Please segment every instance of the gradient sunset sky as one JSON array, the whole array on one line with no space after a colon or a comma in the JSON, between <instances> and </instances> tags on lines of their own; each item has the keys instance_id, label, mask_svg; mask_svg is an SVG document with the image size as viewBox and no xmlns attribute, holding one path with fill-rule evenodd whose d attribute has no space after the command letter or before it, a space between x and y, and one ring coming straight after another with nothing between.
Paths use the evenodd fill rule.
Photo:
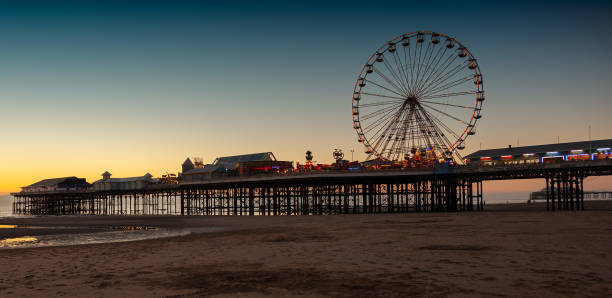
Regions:
<instances>
[{"instance_id":1,"label":"gradient sunset sky","mask_svg":"<svg viewBox=\"0 0 612 298\"><path fill-rule=\"evenodd\" d=\"M437 31L452 36L468 47L479 60L487 97L475 136L468 138L466 153L483 148L552 143L586 140L590 124L593 139L612 139L612 5L609 1L551 2L522 1L504 4L474 1L398 2L356 1L319 4L310 0L297 3L221 1L211 3L180 1L16 1L12 4L0 3L0 192L18 191L19 187L50 177L78 176L94 182L104 170L118 177L178 172L186 157L200 156L209 163L219 156L271 151L281 160L304 160L304 151L312 150L318 162L331 162L333 148L343 149L348 159L353 148L357 160L366 157L352 127L351 96L355 80L364 63L380 45L399 34L421 30Z\"/></svg>"}]
</instances>

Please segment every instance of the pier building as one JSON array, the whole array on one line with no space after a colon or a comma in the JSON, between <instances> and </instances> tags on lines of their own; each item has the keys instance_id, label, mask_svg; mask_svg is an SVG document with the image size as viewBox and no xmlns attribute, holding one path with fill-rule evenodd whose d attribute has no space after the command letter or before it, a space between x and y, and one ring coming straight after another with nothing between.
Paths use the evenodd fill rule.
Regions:
<instances>
[{"instance_id":1,"label":"pier building","mask_svg":"<svg viewBox=\"0 0 612 298\"><path fill-rule=\"evenodd\" d=\"M68 177L46 179L42 180L30 185L22 187L22 192L25 193L48 192L75 191L86 190L90 187L90 184L86 182L86 178L79 178L72 176Z\"/></svg>"},{"instance_id":2,"label":"pier building","mask_svg":"<svg viewBox=\"0 0 612 298\"><path fill-rule=\"evenodd\" d=\"M182 165L183 172L180 174L181 180L186 182L193 181L205 181L220 177L237 176L245 176L269 173L281 173L289 171L293 169L292 162L288 161L278 161L272 152L257 153L231 156L219 157L211 164L203 165L200 167L195 166L193 162L188 157Z\"/></svg>"},{"instance_id":3,"label":"pier building","mask_svg":"<svg viewBox=\"0 0 612 298\"><path fill-rule=\"evenodd\" d=\"M103 178L94 182L92 185L91 189L95 191L104 191L127 190L138 190L146 188L149 184L154 184L156 181L151 174L147 173L142 176L133 177L117 178L111 178L111 174L107 171L102 174Z\"/></svg>"},{"instance_id":4,"label":"pier building","mask_svg":"<svg viewBox=\"0 0 612 298\"><path fill-rule=\"evenodd\" d=\"M466 156L466 163L485 166L494 165L504 165L550 163L610 159L612 159L612 139L599 140L563 143L529 146L515 147L509 146L504 148L480 150Z\"/></svg>"}]
</instances>

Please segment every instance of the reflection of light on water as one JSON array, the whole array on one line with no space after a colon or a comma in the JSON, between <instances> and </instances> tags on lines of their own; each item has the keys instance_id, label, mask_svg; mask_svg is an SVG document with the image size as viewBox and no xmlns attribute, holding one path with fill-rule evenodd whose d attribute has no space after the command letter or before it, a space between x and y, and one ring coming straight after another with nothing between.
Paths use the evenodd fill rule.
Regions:
<instances>
[{"instance_id":1,"label":"reflection of light on water","mask_svg":"<svg viewBox=\"0 0 612 298\"><path fill-rule=\"evenodd\" d=\"M108 229L115 230L136 231L143 230L157 230L159 229L155 227L145 226L112 226Z\"/></svg>"},{"instance_id":2,"label":"reflection of light on water","mask_svg":"<svg viewBox=\"0 0 612 298\"><path fill-rule=\"evenodd\" d=\"M203 233L221 231L226 229L219 227L205 227L195 228L175 229L155 228L147 227L150 229L117 230L113 230L106 232L82 233L72 233L36 236L37 238L29 236L16 238L11 238L0 240L0 248L15 248L36 247L59 246L89 244L109 243L135 241L179 236L183 236L194 233Z\"/></svg>"},{"instance_id":3,"label":"reflection of light on water","mask_svg":"<svg viewBox=\"0 0 612 298\"><path fill-rule=\"evenodd\" d=\"M21 244L28 243L36 242L38 239L35 237L27 236L22 237L10 238L0 240L0 247L11 247L20 246Z\"/></svg>"},{"instance_id":4,"label":"reflection of light on water","mask_svg":"<svg viewBox=\"0 0 612 298\"><path fill-rule=\"evenodd\" d=\"M15 225L4 225L0 224L0 229L9 229L16 228L19 226Z\"/></svg>"}]
</instances>

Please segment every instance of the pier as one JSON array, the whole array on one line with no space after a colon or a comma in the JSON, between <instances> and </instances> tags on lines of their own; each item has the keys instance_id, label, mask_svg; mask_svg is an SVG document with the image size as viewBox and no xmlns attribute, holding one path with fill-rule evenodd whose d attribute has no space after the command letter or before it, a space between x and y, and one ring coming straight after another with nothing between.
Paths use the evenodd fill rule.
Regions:
<instances>
[{"instance_id":1,"label":"pier","mask_svg":"<svg viewBox=\"0 0 612 298\"><path fill-rule=\"evenodd\" d=\"M298 173L223 178L206 181L182 182L178 184L154 184L140 190L110 191L75 190L48 192L25 192L11 193L14 197L13 210L15 214L30 215L76 215L80 214L105 215L223 215L245 216L294 215L317 215L367 213L430 212L480 211L485 209L482 181L543 178L546 182L547 210L584 210L584 199L583 180L588 176L612 175L612 160L590 160L570 163L491 166L461 166L438 169L385 170L354 172L350 171Z\"/></svg>"}]
</instances>

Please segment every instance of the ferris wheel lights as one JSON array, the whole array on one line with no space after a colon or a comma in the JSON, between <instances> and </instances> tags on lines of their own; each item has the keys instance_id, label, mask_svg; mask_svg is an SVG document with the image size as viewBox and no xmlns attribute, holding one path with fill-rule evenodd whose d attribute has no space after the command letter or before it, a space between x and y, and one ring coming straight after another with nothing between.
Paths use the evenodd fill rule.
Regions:
<instances>
[{"instance_id":1,"label":"ferris wheel lights","mask_svg":"<svg viewBox=\"0 0 612 298\"><path fill-rule=\"evenodd\" d=\"M438 44L440 41L439 34L435 33L434 33L431 38L431 43L434 44Z\"/></svg>"},{"instance_id":2,"label":"ferris wheel lights","mask_svg":"<svg viewBox=\"0 0 612 298\"><path fill-rule=\"evenodd\" d=\"M458 53L458 57L463 58L467 56L467 55L466 51L467 52L465 47L461 47L457 49Z\"/></svg>"},{"instance_id":3,"label":"ferris wheel lights","mask_svg":"<svg viewBox=\"0 0 612 298\"><path fill-rule=\"evenodd\" d=\"M417 36L417 43L423 43L424 41L424 37L423 33L418 33Z\"/></svg>"},{"instance_id":4,"label":"ferris wheel lights","mask_svg":"<svg viewBox=\"0 0 612 298\"><path fill-rule=\"evenodd\" d=\"M453 41L451 39L447 39L446 42L446 47L449 49L453 48L455 46Z\"/></svg>"},{"instance_id":5,"label":"ferris wheel lights","mask_svg":"<svg viewBox=\"0 0 612 298\"><path fill-rule=\"evenodd\" d=\"M473 58L469 60L470 64L468 67L468 68L472 70L476 68L477 67L477 63L475 58L474 60Z\"/></svg>"},{"instance_id":6,"label":"ferris wheel lights","mask_svg":"<svg viewBox=\"0 0 612 298\"><path fill-rule=\"evenodd\" d=\"M453 38L442 34L428 31L418 31L413 33L401 35L385 43L370 58L363 68L356 82L352 99L353 126L368 158L373 158L398 162L403 159L414 162L416 166L425 166L439 158L444 157L456 162L461 160L460 150L465 149L465 140L475 134L474 124L479 117L484 96L483 89L483 77L479 70L477 62L467 48ZM418 55L435 56L437 52L442 57L430 64L431 70L420 69ZM384 60L384 54L407 58L396 61L390 58L398 65L394 67ZM410 47L410 38L417 47ZM416 83L417 78L427 81ZM435 44L439 44L444 48L436 48ZM438 61L451 61L446 64ZM411 156L409 148L413 148Z\"/></svg>"},{"instance_id":7,"label":"ferris wheel lights","mask_svg":"<svg viewBox=\"0 0 612 298\"><path fill-rule=\"evenodd\" d=\"M477 93L477 101L480 101L481 102L485 100L484 94L482 93Z\"/></svg>"}]
</instances>

